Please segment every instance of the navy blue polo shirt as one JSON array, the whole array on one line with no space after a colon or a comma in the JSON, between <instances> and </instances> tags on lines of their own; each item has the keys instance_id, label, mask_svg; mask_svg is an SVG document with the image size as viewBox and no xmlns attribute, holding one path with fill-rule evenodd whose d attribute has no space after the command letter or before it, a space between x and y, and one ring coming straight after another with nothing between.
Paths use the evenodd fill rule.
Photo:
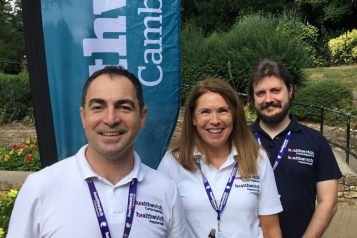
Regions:
<instances>
[{"instance_id":1,"label":"navy blue polo shirt","mask_svg":"<svg viewBox=\"0 0 357 238\"><path fill-rule=\"evenodd\" d=\"M315 210L316 190L316 186L317 182L340 178L342 175L330 146L325 138L320 132L300 124L296 120L293 115L289 115L291 121L287 128L278 134L275 138L271 138L259 125L259 118L250 127L253 133L259 133L262 145L268 153L272 167L274 163L285 139L286 134L291 131L292 135L280 162L274 172L278 191L281 196L283 211L279 215L280 224L282 232L283 238L301 238L307 228Z\"/></svg>"}]
</instances>

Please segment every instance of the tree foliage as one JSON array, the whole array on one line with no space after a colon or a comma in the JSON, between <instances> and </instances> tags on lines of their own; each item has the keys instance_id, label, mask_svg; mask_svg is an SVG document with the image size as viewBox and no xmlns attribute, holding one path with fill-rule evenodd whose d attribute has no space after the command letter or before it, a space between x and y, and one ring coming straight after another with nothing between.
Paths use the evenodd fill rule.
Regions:
<instances>
[{"instance_id":1,"label":"tree foliage","mask_svg":"<svg viewBox=\"0 0 357 238\"><path fill-rule=\"evenodd\" d=\"M357 2L352 0L298 0L294 0L298 7L308 10L309 8L312 14L308 16L317 23L322 25L326 22L336 23L342 20L346 16L351 15L355 11L357 6Z\"/></svg>"},{"instance_id":2,"label":"tree foliage","mask_svg":"<svg viewBox=\"0 0 357 238\"><path fill-rule=\"evenodd\" d=\"M10 5L10 1L6 0L0 0L0 61L10 61L21 62L25 53L25 46L23 25L21 5L21 2L18 0L12 3L15 5ZM2 63L0 63L0 72L14 74L18 74L21 70L21 65Z\"/></svg>"},{"instance_id":3,"label":"tree foliage","mask_svg":"<svg viewBox=\"0 0 357 238\"><path fill-rule=\"evenodd\" d=\"M304 28L301 28L298 21L284 17L278 18L271 15L265 16L257 14L253 14L244 17L235 24L230 31L220 34L215 32L206 38L201 29L191 25L184 24L182 32L182 43L181 47L182 51L182 83L192 85L201 80L208 77L218 77L230 83L238 92L246 92L248 78L260 60L266 58L282 62L287 68L291 74L296 85L301 85L304 78L302 71L308 61L309 54L308 50L309 46L307 42L303 40ZM185 100L188 89L184 88L182 91L181 104Z\"/></svg>"},{"instance_id":4,"label":"tree foliage","mask_svg":"<svg viewBox=\"0 0 357 238\"><path fill-rule=\"evenodd\" d=\"M251 1L239 0L213 0L209 1L205 0L182 0L181 5L182 15L181 13L182 21L185 23L193 24L203 29L203 32L207 35L215 31L220 32L227 32L235 23L238 16L242 17L250 14L259 12L272 13L274 14L283 12L286 8L290 9L293 5L293 0L255 0Z\"/></svg>"}]
</instances>

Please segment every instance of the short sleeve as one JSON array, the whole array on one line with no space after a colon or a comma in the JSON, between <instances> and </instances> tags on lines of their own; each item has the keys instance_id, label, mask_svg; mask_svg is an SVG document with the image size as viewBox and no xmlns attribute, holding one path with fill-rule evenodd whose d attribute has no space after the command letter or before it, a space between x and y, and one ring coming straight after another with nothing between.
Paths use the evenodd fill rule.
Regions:
<instances>
[{"instance_id":1,"label":"short sleeve","mask_svg":"<svg viewBox=\"0 0 357 238\"><path fill-rule=\"evenodd\" d=\"M261 159L258 159L259 167L259 174L261 182L261 191L258 198L258 215L270 215L278 213L283 210L280 199L280 195L278 193L275 180L273 171L268 158L265 152L261 150L260 153L262 155Z\"/></svg>"},{"instance_id":2,"label":"short sleeve","mask_svg":"<svg viewBox=\"0 0 357 238\"><path fill-rule=\"evenodd\" d=\"M183 204L176 185L175 186L175 193L172 205L172 224L171 224L169 233L167 237L170 238L181 238L183 237L188 238L187 226L184 211Z\"/></svg>"},{"instance_id":3,"label":"short sleeve","mask_svg":"<svg viewBox=\"0 0 357 238\"><path fill-rule=\"evenodd\" d=\"M342 175L337 163L336 159L332 151L332 150L327 141L326 138L321 135L321 137L319 141L320 143L318 158L318 164L317 181L319 182L333 179L337 179L341 177L342 177Z\"/></svg>"},{"instance_id":4,"label":"short sleeve","mask_svg":"<svg viewBox=\"0 0 357 238\"><path fill-rule=\"evenodd\" d=\"M37 188L31 175L29 175L24 184L19 192L15 202L14 208L12 212L8 231L7 238L39 238L40 236L41 207L41 203L39 193Z\"/></svg>"}]
</instances>

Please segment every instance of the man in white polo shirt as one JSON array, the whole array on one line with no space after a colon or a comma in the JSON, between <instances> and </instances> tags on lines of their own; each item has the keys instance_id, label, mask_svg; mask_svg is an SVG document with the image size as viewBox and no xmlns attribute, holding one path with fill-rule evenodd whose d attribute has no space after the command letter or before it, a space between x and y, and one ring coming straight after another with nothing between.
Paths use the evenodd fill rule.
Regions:
<instances>
[{"instance_id":1,"label":"man in white polo shirt","mask_svg":"<svg viewBox=\"0 0 357 238\"><path fill-rule=\"evenodd\" d=\"M88 238L93 237L171 237L187 237L186 225L181 200L174 182L141 163L139 156L134 152L134 145L140 129L143 128L147 114L147 107L144 107L142 87L138 79L128 71L119 66L109 66L93 74L86 82L83 91L80 112L82 122L88 141L88 145L83 146L77 154L29 176L19 192L11 218L9 227L8 238L36 238L49 237L53 238L82 237Z\"/></svg>"}]
</instances>

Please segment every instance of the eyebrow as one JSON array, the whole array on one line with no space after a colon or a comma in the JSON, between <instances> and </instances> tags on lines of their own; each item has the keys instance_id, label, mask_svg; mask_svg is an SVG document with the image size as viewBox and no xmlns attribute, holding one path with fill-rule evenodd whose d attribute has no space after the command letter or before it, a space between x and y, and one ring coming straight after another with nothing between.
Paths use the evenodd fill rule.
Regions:
<instances>
[{"instance_id":1,"label":"eyebrow","mask_svg":"<svg viewBox=\"0 0 357 238\"><path fill-rule=\"evenodd\" d=\"M204 110L213 110L210 108L201 108L196 111L200 112ZM218 109L229 109L229 106L221 106L223 107L219 107Z\"/></svg>"},{"instance_id":2,"label":"eyebrow","mask_svg":"<svg viewBox=\"0 0 357 238\"><path fill-rule=\"evenodd\" d=\"M115 105L119 105L128 104L134 109L136 109L134 101L133 101L129 99L123 99L115 101ZM88 105L89 107L96 103L99 104L107 104L107 103L104 99L98 98L93 98L89 101Z\"/></svg>"},{"instance_id":3,"label":"eyebrow","mask_svg":"<svg viewBox=\"0 0 357 238\"><path fill-rule=\"evenodd\" d=\"M96 103L99 104L106 104L106 101L102 99L98 98L94 98L90 99L90 100L88 104L89 107Z\"/></svg>"}]
</instances>

